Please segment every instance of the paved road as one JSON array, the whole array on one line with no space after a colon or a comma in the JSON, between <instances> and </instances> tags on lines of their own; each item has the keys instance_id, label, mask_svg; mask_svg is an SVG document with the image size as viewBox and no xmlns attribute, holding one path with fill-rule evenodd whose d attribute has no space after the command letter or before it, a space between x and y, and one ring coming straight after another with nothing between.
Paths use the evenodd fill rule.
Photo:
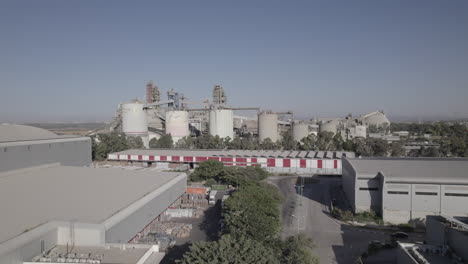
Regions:
<instances>
[{"instance_id":1,"label":"paved road","mask_svg":"<svg viewBox=\"0 0 468 264\"><path fill-rule=\"evenodd\" d=\"M293 178L286 178L272 177L268 180L278 186L283 194L286 198L282 208L283 233L283 237L300 233L304 233L313 239L316 246L314 251L322 264L329 263L353 263L361 253L367 249L369 241L376 240L384 241L389 238L387 233L362 229L343 225L329 216L328 211L328 206L330 203L330 189L339 183L339 178L314 177L313 181L304 185L303 196L297 194L295 188L296 180Z\"/></svg>"}]
</instances>

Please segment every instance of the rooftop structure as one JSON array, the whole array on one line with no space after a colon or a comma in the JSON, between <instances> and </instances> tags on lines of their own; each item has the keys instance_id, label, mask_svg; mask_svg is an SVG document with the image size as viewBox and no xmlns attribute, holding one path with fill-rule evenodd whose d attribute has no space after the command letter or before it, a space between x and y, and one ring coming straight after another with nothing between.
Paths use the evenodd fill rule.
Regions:
<instances>
[{"instance_id":1,"label":"rooftop structure","mask_svg":"<svg viewBox=\"0 0 468 264\"><path fill-rule=\"evenodd\" d=\"M29 167L52 163L61 163L62 165L79 166L89 166L91 163L91 140L89 137L71 136L60 136L47 130L30 126L9 124L2 124L0 127L0 171L14 170Z\"/></svg>"},{"instance_id":2,"label":"rooftop structure","mask_svg":"<svg viewBox=\"0 0 468 264\"><path fill-rule=\"evenodd\" d=\"M424 183L429 184L433 183L440 184L468 184L468 159L427 158L363 158L359 159L349 159L358 174L362 175L369 175L372 179L379 171L385 178L387 183Z\"/></svg>"},{"instance_id":3,"label":"rooftop structure","mask_svg":"<svg viewBox=\"0 0 468 264\"><path fill-rule=\"evenodd\" d=\"M299 151L277 150L194 150L172 149L132 149L114 153L110 155L143 155L166 156L182 156L205 157L209 156L218 157L260 157L283 158L293 158L316 159L339 159L343 157L354 158L354 152L326 151Z\"/></svg>"},{"instance_id":4,"label":"rooftop structure","mask_svg":"<svg viewBox=\"0 0 468 264\"><path fill-rule=\"evenodd\" d=\"M166 185L171 185L180 179L185 178L184 174L168 172L160 172L156 173L150 170L127 170L108 168L91 168L64 166L54 164L37 167L0 173L0 212L2 212L2 223L0 227L0 244L28 230L50 221L72 221L99 224L105 222L130 205L148 195L153 191Z\"/></svg>"},{"instance_id":5,"label":"rooftop structure","mask_svg":"<svg viewBox=\"0 0 468 264\"><path fill-rule=\"evenodd\" d=\"M145 228L185 192L187 177L184 173L157 172L150 169L128 170L109 168L97 168L62 166L58 164L50 164L41 166L9 171L0 173L0 210L2 217L0 228L0 263L36 263L44 256L49 263L78 263L71 261L61 261L48 254L52 249L60 251L60 246L68 245L80 254L70 257L74 259L86 253L91 249L81 251L80 247L92 247L108 256L125 260L117 256L127 253L109 251L110 243L123 243L127 243L144 232ZM150 260L156 261L160 256L157 248L150 247L127 262L104 262L108 263L159 263L145 261Z\"/></svg>"},{"instance_id":6,"label":"rooftop structure","mask_svg":"<svg viewBox=\"0 0 468 264\"><path fill-rule=\"evenodd\" d=\"M14 142L21 141L41 140L61 138L65 138L68 136L60 136L50 131L43 129L35 127L25 125L9 124L0 124L0 143Z\"/></svg>"}]
</instances>

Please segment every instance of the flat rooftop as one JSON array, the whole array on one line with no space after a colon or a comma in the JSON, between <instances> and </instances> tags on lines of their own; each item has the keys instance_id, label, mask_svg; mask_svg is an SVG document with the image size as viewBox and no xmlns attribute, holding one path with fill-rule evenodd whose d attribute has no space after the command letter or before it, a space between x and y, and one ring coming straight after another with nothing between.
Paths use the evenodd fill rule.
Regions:
<instances>
[{"instance_id":1,"label":"flat rooftop","mask_svg":"<svg viewBox=\"0 0 468 264\"><path fill-rule=\"evenodd\" d=\"M339 159L344 156L351 158L355 156L353 152L327 151L293 151L271 150L195 150L173 149L132 149L119 152L111 153L117 155L142 155L165 156L182 156L205 157L209 156L224 157L255 157L278 158L295 158L318 159Z\"/></svg>"},{"instance_id":2,"label":"flat rooftop","mask_svg":"<svg viewBox=\"0 0 468 264\"><path fill-rule=\"evenodd\" d=\"M448 158L446 159L440 158L372 158L366 159L366 158L358 159L348 159L356 170L358 174L376 175L379 171L383 174L387 182L417 183L456 184L468 184L468 159L454 159Z\"/></svg>"},{"instance_id":3,"label":"flat rooftop","mask_svg":"<svg viewBox=\"0 0 468 264\"><path fill-rule=\"evenodd\" d=\"M26 231L50 221L72 221L96 224L101 223L116 213L182 174L173 172L157 172L150 170L128 170L113 168L94 168L61 166L57 164L43 166L0 173L0 212L1 216L0 235L0 244Z\"/></svg>"},{"instance_id":4,"label":"flat rooftop","mask_svg":"<svg viewBox=\"0 0 468 264\"><path fill-rule=\"evenodd\" d=\"M67 249L69 254L68 256L76 260L77 262L89 259L90 260L99 260L103 263L110 264L135 264L139 262L150 249L150 245L130 245L126 244L124 249L123 245L93 246L77 246L67 248L65 245L58 245L51 250L47 256L52 261L48 263L64 263L63 259L67 254ZM160 263L165 254L162 252L151 252L150 257L143 264L149 264ZM33 259L32 263L44 263L39 261L41 256L38 256Z\"/></svg>"}]
</instances>

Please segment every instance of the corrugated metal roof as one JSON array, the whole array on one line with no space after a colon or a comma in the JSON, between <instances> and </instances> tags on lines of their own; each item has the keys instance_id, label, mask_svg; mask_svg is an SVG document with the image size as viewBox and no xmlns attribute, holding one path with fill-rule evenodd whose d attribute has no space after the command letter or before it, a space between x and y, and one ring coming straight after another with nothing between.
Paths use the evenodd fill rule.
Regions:
<instances>
[{"instance_id":1,"label":"corrugated metal roof","mask_svg":"<svg viewBox=\"0 0 468 264\"><path fill-rule=\"evenodd\" d=\"M181 173L165 172L156 172L148 169L144 170L127 170L112 168L93 168L50 165L45 166L0 173L0 212L1 216L0 233L0 243L21 234L25 231L52 220L63 221L73 221L91 223L101 223L119 211L177 177Z\"/></svg>"},{"instance_id":2,"label":"corrugated metal roof","mask_svg":"<svg viewBox=\"0 0 468 264\"><path fill-rule=\"evenodd\" d=\"M377 175L378 171L383 174L387 182L408 182L448 184L468 184L468 159L462 159L457 160L453 159L417 159L411 158L405 159L399 158L395 159L389 158L382 159L348 159L357 172L358 174Z\"/></svg>"},{"instance_id":3,"label":"corrugated metal roof","mask_svg":"<svg viewBox=\"0 0 468 264\"><path fill-rule=\"evenodd\" d=\"M110 154L127 155L142 155L165 156L183 156L204 157L208 156L225 157L255 157L278 158L291 158L328 159L341 158L342 154L346 153L347 156L353 158L355 153L349 152L339 152L338 158L334 151L321 151L317 152L313 151L289 151L257 150L194 150L172 149L132 149Z\"/></svg>"}]
</instances>

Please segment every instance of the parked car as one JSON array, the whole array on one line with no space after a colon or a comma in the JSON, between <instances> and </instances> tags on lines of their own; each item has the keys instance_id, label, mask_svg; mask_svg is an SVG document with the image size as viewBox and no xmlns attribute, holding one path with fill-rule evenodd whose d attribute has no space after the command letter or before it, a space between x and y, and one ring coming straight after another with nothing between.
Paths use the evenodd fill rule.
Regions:
<instances>
[{"instance_id":1,"label":"parked car","mask_svg":"<svg viewBox=\"0 0 468 264\"><path fill-rule=\"evenodd\" d=\"M406 239L410 236L407 233L403 232L394 232L396 233L392 233L391 236L393 238Z\"/></svg>"}]
</instances>

